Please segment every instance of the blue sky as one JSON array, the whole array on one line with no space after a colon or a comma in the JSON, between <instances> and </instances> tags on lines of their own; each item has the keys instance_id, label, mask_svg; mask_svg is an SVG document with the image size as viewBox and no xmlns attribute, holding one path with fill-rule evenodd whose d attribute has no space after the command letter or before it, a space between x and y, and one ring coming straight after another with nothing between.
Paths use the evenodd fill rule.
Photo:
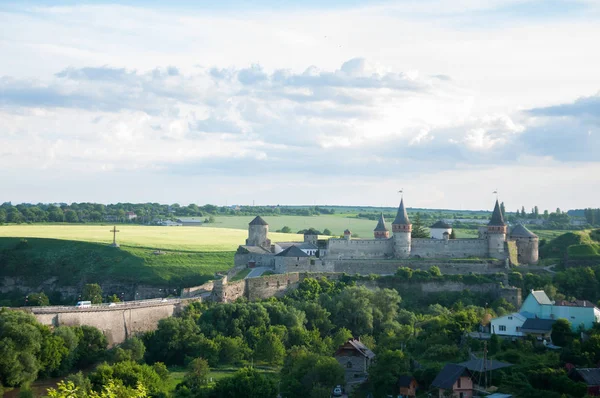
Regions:
<instances>
[{"instance_id":1,"label":"blue sky","mask_svg":"<svg viewBox=\"0 0 600 398\"><path fill-rule=\"evenodd\" d=\"M214 203L396 205L398 188L403 187L409 207L484 209L490 207L496 188L509 209L539 205L542 209L598 207L600 164L600 54L596 49L600 35L600 1L439 0L384 2L352 1L265 1L173 2L146 1L110 2L40 1L6 2L1 5L0 79L0 201L52 202L59 201Z\"/></svg>"}]
</instances>

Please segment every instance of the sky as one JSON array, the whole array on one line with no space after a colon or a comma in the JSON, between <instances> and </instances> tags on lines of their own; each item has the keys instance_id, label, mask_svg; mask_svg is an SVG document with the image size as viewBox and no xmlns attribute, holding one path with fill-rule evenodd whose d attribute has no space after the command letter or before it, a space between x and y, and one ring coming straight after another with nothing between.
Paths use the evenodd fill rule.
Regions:
<instances>
[{"instance_id":1,"label":"sky","mask_svg":"<svg viewBox=\"0 0 600 398\"><path fill-rule=\"evenodd\" d=\"M0 2L0 202L132 202L240 204L307 204L396 206L402 189L408 208L492 209L496 189L509 212L519 208L568 209L600 206L600 0L487 0L315 1L267 0L183 1L30 1Z\"/></svg>"}]
</instances>

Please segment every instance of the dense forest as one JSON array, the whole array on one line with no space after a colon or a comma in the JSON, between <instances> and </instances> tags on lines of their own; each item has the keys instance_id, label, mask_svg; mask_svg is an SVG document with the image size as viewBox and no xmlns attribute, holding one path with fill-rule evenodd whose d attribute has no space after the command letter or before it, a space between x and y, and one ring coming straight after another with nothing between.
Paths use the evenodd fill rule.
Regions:
<instances>
[{"instance_id":1,"label":"dense forest","mask_svg":"<svg viewBox=\"0 0 600 398\"><path fill-rule=\"evenodd\" d=\"M343 382L344 370L333 357L337 347L352 337L358 338L376 353L376 361L370 368L368 381L352 394L356 397L383 397L393 393L399 375L411 374L416 378L423 394L432 391L430 384L443 365L467 360L470 354L483 355L483 342L468 337L467 333L478 329L492 318L516 310L507 301L467 291L420 296L409 290L403 295L397 289L357 286L358 278L348 276L337 281L305 279L298 288L280 299L273 298L259 302L238 301L234 303L193 303L178 316L162 320L157 330L131 339L109 350L101 333L90 327L59 327L52 330L37 323L33 317L23 312L3 310L0 314L0 383L6 388L27 385L37 378L62 376L65 380L49 393L51 397L121 396L126 397L276 397L329 397L332 387ZM493 373L493 381L501 390L525 397L585 397L585 386L567 378L567 366L594 366L600 359L600 328L588 331L584 340L563 326L553 331L553 341L561 343L562 349L554 352L542 346L534 339L502 340L493 335L487 353L493 358L515 364ZM542 288L554 299L574 297L599 300L600 268L577 268L560 272L552 277L513 272L510 281L523 289ZM400 269L395 277L385 277L401 281L446 279L433 267L429 272ZM238 369L227 377L212 380L210 371L226 367ZM184 379L173 386L170 369L187 369Z\"/></svg>"}]
</instances>

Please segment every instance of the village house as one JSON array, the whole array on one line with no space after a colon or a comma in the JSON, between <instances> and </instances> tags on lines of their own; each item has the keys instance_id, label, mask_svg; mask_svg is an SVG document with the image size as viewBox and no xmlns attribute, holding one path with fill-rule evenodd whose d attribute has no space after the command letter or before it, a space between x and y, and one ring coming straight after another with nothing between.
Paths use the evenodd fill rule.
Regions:
<instances>
[{"instance_id":1,"label":"village house","mask_svg":"<svg viewBox=\"0 0 600 398\"><path fill-rule=\"evenodd\" d=\"M398 378L397 384L398 390L398 395L403 398L412 398L416 397L416 391L418 387L418 383L414 377L406 375L403 375Z\"/></svg>"},{"instance_id":2,"label":"village house","mask_svg":"<svg viewBox=\"0 0 600 398\"><path fill-rule=\"evenodd\" d=\"M335 358L345 370L345 379L347 384L357 381L364 381L367 376L367 371L369 367L373 362L375 358L375 354L360 341L355 339L349 339L347 342L340 346L338 348L334 355Z\"/></svg>"},{"instance_id":3,"label":"village house","mask_svg":"<svg viewBox=\"0 0 600 398\"><path fill-rule=\"evenodd\" d=\"M447 364L438 374L431 384L432 387L438 388L438 397L441 398L448 396L450 390L453 398L469 398L473 397L473 388L472 373L464 366L456 364Z\"/></svg>"},{"instance_id":4,"label":"village house","mask_svg":"<svg viewBox=\"0 0 600 398\"><path fill-rule=\"evenodd\" d=\"M568 376L573 380L577 382L584 382L587 386L587 395L594 396L600 396L600 368L575 368L570 371Z\"/></svg>"},{"instance_id":5,"label":"village house","mask_svg":"<svg viewBox=\"0 0 600 398\"><path fill-rule=\"evenodd\" d=\"M542 340L550 340L552 326L557 319L565 319L570 322L572 331L577 332L580 328L589 329L596 323L600 321L600 310L592 303L586 300L564 301L566 300L552 301L543 290L532 290L523 303L519 312L506 315L492 319L490 325L490 332L505 337L522 337L526 335L533 335Z\"/></svg>"}]
</instances>

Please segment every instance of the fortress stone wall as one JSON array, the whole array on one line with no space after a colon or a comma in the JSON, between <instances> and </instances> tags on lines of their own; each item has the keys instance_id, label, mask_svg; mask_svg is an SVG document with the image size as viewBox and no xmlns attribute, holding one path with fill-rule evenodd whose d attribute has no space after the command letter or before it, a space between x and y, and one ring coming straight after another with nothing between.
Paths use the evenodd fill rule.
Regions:
<instances>
[{"instance_id":1,"label":"fortress stone wall","mask_svg":"<svg viewBox=\"0 0 600 398\"><path fill-rule=\"evenodd\" d=\"M411 256L425 258L458 258L477 257L484 258L488 257L488 241L485 239L451 239L443 240L427 238L429 239L412 239L411 248Z\"/></svg>"},{"instance_id":2,"label":"fortress stone wall","mask_svg":"<svg viewBox=\"0 0 600 398\"><path fill-rule=\"evenodd\" d=\"M428 270L433 265L438 266L443 274L467 274L471 273L484 274L492 274L505 271L506 267L503 261L488 261L461 263L459 262L449 262L435 259L429 260L413 260L407 259L401 260L397 259L383 260L346 260L324 261L333 265L325 268L333 268L334 272L351 274L370 275L368 274L393 275L399 267L408 267L414 269Z\"/></svg>"},{"instance_id":3,"label":"fortress stone wall","mask_svg":"<svg viewBox=\"0 0 600 398\"><path fill-rule=\"evenodd\" d=\"M22 310L33 313L40 323L50 326L66 325L71 326L86 325L98 328L106 336L110 346L121 343L131 336L156 329L160 320L175 315L191 302L201 300L195 299L160 301L154 303L132 302L123 304L119 307L96 307L81 309L70 307L28 307ZM240 298L255 300L281 296L290 291L297 288L300 282L307 278L319 278L324 277L335 280L341 278L344 274L321 272L314 273L304 272L275 275L232 282L228 282L226 277L214 282L213 291L210 299L217 302L232 302ZM358 281L357 284L368 288L385 287L397 289L402 296L403 292L414 292L415 287L422 294L433 294L443 292L458 292L466 290L481 293L488 293L497 298L504 298L517 307L521 304L521 289L503 287L498 283L487 283L476 285L471 285L460 282L445 281L435 282L399 282L393 278L380 278L372 281Z\"/></svg>"},{"instance_id":4,"label":"fortress stone wall","mask_svg":"<svg viewBox=\"0 0 600 398\"><path fill-rule=\"evenodd\" d=\"M62 325L71 326L89 325L97 328L106 336L110 347L121 343L129 337L156 329L160 320L172 316L182 310L190 301L171 300L164 303L160 302L150 305L142 305L136 306L135 302L124 308L115 307L99 308L95 307L83 309L72 307L58 307L28 308L40 323L54 327Z\"/></svg>"},{"instance_id":5,"label":"fortress stone wall","mask_svg":"<svg viewBox=\"0 0 600 398\"><path fill-rule=\"evenodd\" d=\"M334 258L338 257L351 259L356 258L375 258L373 259L393 257L394 253L393 239L329 239L328 248L329 257Z\"/></svg>"}]
</instances>

